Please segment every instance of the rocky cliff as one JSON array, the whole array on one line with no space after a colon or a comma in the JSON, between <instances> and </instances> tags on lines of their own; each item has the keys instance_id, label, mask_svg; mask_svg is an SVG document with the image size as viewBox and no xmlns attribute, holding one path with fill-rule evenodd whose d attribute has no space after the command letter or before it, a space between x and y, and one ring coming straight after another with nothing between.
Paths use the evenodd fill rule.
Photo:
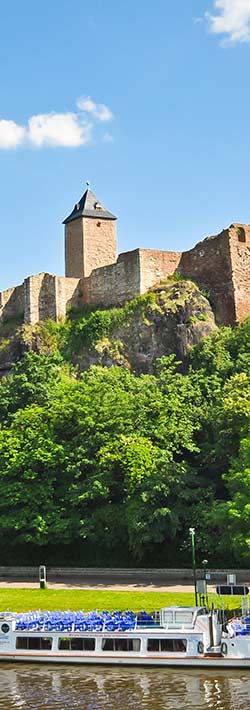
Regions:
<instances>
[{"instance_id":1,"label":"rocky cliff","mask_svg":"<svg viewBox=\"0 0 250 710\"><path fill-rule=\"evenodd\" d=\"M59 324L49 321L32 327L11 320L0 325L0 373L5 374L11 367L12 363L21 358L26 351L33 350L39 354L59 350L65 359L71 361L81 372L92 365L110 366L114 364L129 368L137 373L152 373L155 360L165 355L176 354L177 358L185 363L189 349L216 328L213 311L207 298L203 295L194 282L187 280L170 280L162 283L150 293L128 302L124 307L105 310L99 309L89 310L84 312L72 311L64 323Z\"/></svg>"}]
</instances>

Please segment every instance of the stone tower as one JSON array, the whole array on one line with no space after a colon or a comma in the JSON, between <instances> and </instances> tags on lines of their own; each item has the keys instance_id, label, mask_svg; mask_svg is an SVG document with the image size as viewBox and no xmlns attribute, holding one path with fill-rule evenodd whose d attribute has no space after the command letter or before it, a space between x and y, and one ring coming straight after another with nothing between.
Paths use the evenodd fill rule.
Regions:
<instances>
[{"instance_id":1,"label":"stone tower","mask_svg":"<svg viewBox=\"0 0 250 710\"><path fill-rule=\"evenodd\" d=\"M65 273L66 277L72 277L81 278L89 276L93 269L112 264L117 261L116 217L105 208L99 201L92 191L87 187L85 192L68 217L64 220L65 230Z\"/></svg>"}]
</instances>

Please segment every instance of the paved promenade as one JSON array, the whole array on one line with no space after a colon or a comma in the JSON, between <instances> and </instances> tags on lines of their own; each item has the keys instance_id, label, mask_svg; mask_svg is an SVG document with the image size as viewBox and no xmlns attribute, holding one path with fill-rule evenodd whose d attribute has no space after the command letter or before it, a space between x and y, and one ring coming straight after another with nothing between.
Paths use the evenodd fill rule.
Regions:
<instances>
[{"instance_id":1,"label":"paved promenade","mask_svg":"<svg viewBox=\"0 0 250 710\"><path fill-rule=\"evenodd\" d=\"M122 584L116 583L114 584L105 582L101 584L94 583L85 583L81 580L78 584L75 580L72 582L48 582L47 587L54 590L65 589L88 590L102 590L125 591L137 591L146 592L150 591L161 592L170 592L174 593L183 592L193 592L195 586L183 583L163 585L161 584L130 584L126 583ZM0 588L12 588L39 589L39 583L27 581L5 581L0 581ZM209 584L208 589L210 593L215 591L215 586Z\"/></svg>"},{"instance_id":2,"label":"paved promenade","mask_svg":"<svg viewBox=\"0 0 250 710\"><path fill-rule=\"evenodd\" d=\"M193 574L192 569L132 569L77 568L63 568L47 567L47 584L50 589L59 589L112 590L117 591L121 590L142 591L156 591L177 593L193 591ZM38 572L38 567L0 567L0 588L24 588L39 589ZM210 570L211 580L208 586L209 591L214 592L217 584L226 584L227 570ZM250 585L250 570L234 570L237 576L237 583ZM204 579L204 570L197 569L197 579Z\"/></svg>"}]
</instances>

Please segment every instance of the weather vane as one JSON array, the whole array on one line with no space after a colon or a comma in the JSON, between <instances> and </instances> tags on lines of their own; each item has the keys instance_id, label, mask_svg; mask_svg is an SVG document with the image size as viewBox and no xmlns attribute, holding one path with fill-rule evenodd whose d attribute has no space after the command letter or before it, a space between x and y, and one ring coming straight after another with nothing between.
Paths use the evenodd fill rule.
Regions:
<instances>
[{"instance_id":1,"label":"weather vane","mask_svg":"<svg viewBox=\"0 0 250 710\"><path fill-rule=\"evenodd\" d=\"M87 180L86 183L87 188L91 187L90 186L90 182L91 181Z\"/></svg>"}]
</instances>

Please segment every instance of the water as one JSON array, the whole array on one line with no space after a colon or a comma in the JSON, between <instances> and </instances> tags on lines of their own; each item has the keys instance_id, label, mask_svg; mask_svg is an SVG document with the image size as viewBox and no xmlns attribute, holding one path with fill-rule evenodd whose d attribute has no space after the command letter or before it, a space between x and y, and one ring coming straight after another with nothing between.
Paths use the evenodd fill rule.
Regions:
<instances>
[{"instance_id":1,"label":"water","mask_svg":"<svg viewBox=\"0 0 250 710\"><path fill-rule=\"evenodd\" d=\"M210 708L214 710L250 710L250 671L215 671L177 670L154 668L150 669L83 667L29 665L12 665L0 664L0 709L11 710L25 708L25 710L72 710L76 708L83 710L144 710L201 710Z\"/></svg>"}]
</instances>

